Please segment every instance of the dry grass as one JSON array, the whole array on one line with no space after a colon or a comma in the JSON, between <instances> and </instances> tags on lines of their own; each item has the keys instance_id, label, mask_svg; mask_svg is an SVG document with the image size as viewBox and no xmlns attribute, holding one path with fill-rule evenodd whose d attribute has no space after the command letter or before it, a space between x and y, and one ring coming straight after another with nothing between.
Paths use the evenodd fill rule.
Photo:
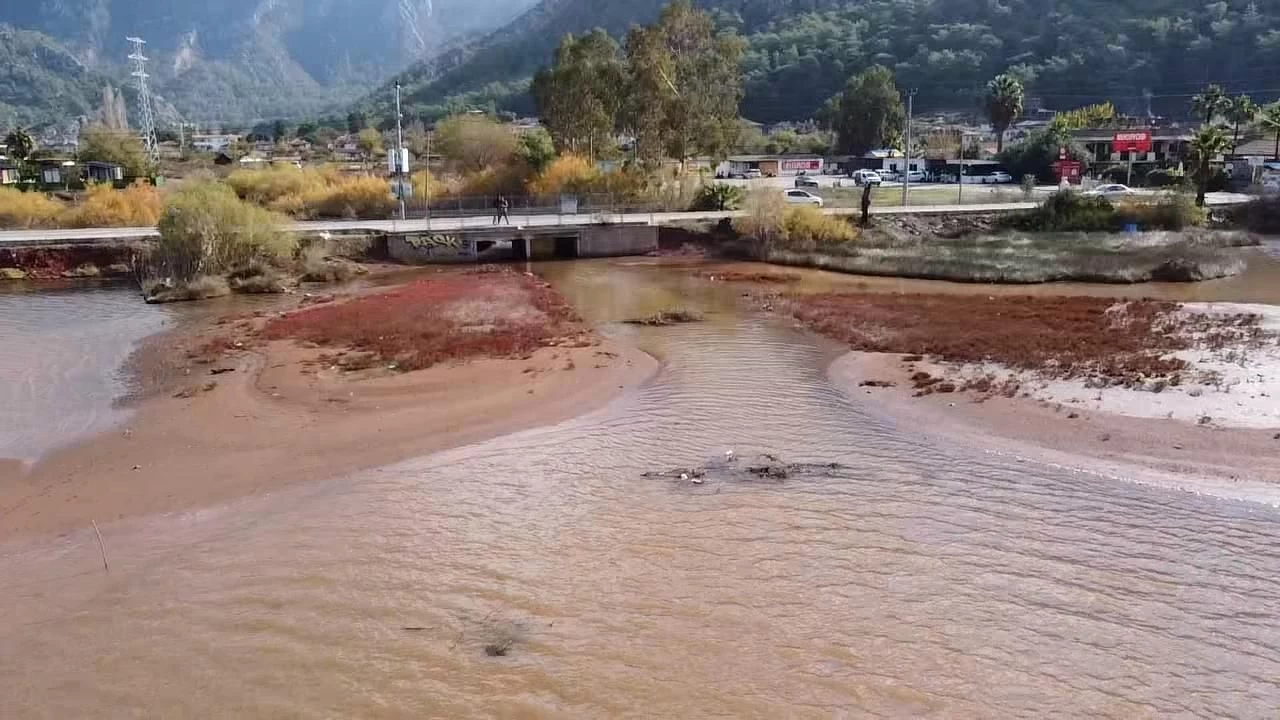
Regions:
<instances>
[{"instance_id":1,"label":"dry grass","mask_svg":"<svg viewBox=\"0 0 1280 720\"><path fill-rule=\"evenodd\" d=\"M64 210L64 205L39 192L23 192L14 188L0 187L0 228L17 229L24 229L56 227Z\"/></svg>"},{"instance_id":2,"label":"dry grass","mask_svg":"<svg viewBox=\"0 0 1280 720\"><path fill-rule=\"evenodd\" d=\"M277 212L295 217L380 218L389 216L396 204L389 185L384 179L376 177L344 175L330 168L300 168L284 165L255 170L241 170L231 173L225 181L240 198Z\"/></svg>"},{"instance_id":3,"label":"dry grass","mask_svg":"<svg viewBox=\"0 0 1280 720\"><path fill-rule=\"evenodd\" d=\"M539 280L508 270L483 273L449 273L411 283L386 293L356 298L345 302L310 307L270 321L263 331L268 339L293 339L325 346L349 348L375 357L402 370L422 369L443 362L480 357L521 357L577 331L575 315L559 295Z\"/></svg>"},{"instance_id":4,"label":"dry grass","mask_svg":"<svg viewBox=\"0 0 1280 720\"><path fill-rule=\"evenodd\" d=\"M815 331L849 344L852 350L936 357L945 361L968 363L998 363L1015 369L1034 370L1055 378L1098 378L1111 383L1126 383L1167 377L1176 384L1187 364L1169 354L1188 347L1193 322L1176 313L1177 304L1151 301L1117 303L1113 299L1089 297L994 297L962 295L852 293L848 294L794 295L779 299L780 306Z\"/></svg>"},{"instance_id":5,"label":"dry grass","mask_svg":"<svg viewBox=\"0 0 1280 720\"><path fill-rule=\"evenodd\" d=\"M396 201L387 182L381 178L365 176L346 178L340 183L331 187L321 195L306 197L307 206L317 217L344 218L384 218L389 216L396 207Z\"/></svg>"},{"instance_id":6,"label":"dry grass","mask_svg":"<svg viewBox=\"0 0 1280 720\"><path fill-rule=\"evenodd\" d=\"M162 212L164 202L160 189L142 182L137 182L121 190L117 190L106 184L95 185L88 188L83 202L68 209L60 222L65 227L147 227L157 225Z\"/></svg>"},{"instance_id":7,"label":"dry grass","mask_svg":"<svg viewBox=\"0 0 1280 720\"><path fill-rule=\"evenodd\" d=\"M528 188L530 193L536 195L550 195L565 192L587 192L593 190L601 178L601 174L593 162L577 155L567 154L556 158L539 174L529 181Z\"/></svg>"}]
</instances>

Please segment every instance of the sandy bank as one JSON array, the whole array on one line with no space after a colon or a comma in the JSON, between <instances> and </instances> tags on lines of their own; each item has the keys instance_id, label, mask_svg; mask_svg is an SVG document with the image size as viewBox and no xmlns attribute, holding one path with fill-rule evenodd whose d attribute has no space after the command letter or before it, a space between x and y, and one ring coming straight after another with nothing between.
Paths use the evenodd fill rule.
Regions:
<instances>
[{"instance_id":1,"label":"sandy bank","mask_svg":"<svg viewBox=\"0 0 1280 720\"><path fill-rule=\"evenodd\" d=\"M391 370L387 364L362 362L357 370L343 363L362 355L308 343L260 338L226 354L197 355L176 389L143 401L125 425L49 455L33 467L0 460L0 540L77 528L124 517L186 510L272 490L294 482L338 476L537 426L556 423L597 408L649 378L657 369L657 360L636 349L597 338L566 320L565 327L576 327L576 334L546 341L551 346L511 354L509 359L481 357L460 362L442 360L414 373ZM211 334L221 342L227 329L264 324L261 318L216 326ZM184 347L197 346L211 335L187 338ZM512 303L512 313L531 314L527 307ZM473 314L476 301L473 296L465 307Z\"/></svg>"},{"instance_id":2,"label":"sandy bank","mask_svg":"<svg viewBox=\"0 0 1280 720\"><path fill-rule=\"evenodd\" d=\"M982 450L1004 453L1131 480L1143 481L1199 492L1211 492L1270 503L1280 502L1280 443L1275 429L1226 425L1233 419L1224 415L1210 425L1143 413L1143 403L1154 393L1116 388L1104 391L1109 400L1102 405L1071 402L1073 398L1060 393L1067 387L1096 397L1098 392L1060 380L1044 387L1028 382L1014 397L970 392L936 393L920 396L911 379L918 371L958 379L964 369L894 354L851 352L838 359L828 371L832 380L858 401L871 404L877 412L918 433L943 437ZM1200 398L1188 393L1163 394L1163 399L1181 417L1198 417ZM1204 403L1221 403L1218 393L1211 390ZM1234 419L1248 423L1247 413Z\"/></svg>"}]
</instances>

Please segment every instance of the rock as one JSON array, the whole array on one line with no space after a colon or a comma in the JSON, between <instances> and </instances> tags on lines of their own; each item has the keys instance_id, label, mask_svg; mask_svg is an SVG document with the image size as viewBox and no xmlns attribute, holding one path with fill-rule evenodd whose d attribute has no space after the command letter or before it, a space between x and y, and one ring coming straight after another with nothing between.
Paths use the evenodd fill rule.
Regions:
<instances>
[{"instance_id":1,"label":"rock","mask_svg":"<svg viewBox=\"0 0 1280 720\"><path fill-rule=\"evenodd\" d=\"M1187 393L1191 397L1195 397L1197 398L1203 396L1203 390L1199 388L1194 388Z\"/></svg>"},{"instance_id":2,"label":"rock","mask_svg":"<svg viewBox=\"0 0 1280 720\"><path fill-rule=\"evenodd\" d=\"M97 266L90 263L87 263L61 273L62 277L67 278L91 278L101 276L101 271Z\"/></svg>"},{"instance_id":3,"label":"rock","mask_svg":"<svg viewBox=\"0 0 1280 720\"><path fill-rule=\"evenodd\" d=\"M105 269L104 274L114 276L124 276L132 274L132 269L130 265L126 263L116 263L110 265Z\"/></svg>"},{"instance_id":4,"label":"rock","mask_svg":"<svg viewBox=\"0 0 1280 720\"><path fill-rule=\"evenodd\" d=\"M1176 450L1183 450L1183 445L1179 444L1173 444L1172 447Z\"/></svg>"},{"instance_id":5,"label":"rock","mask_svg":"<svg viewBox=\"0 0 1280 720\"><path fill-rule=\"evenodd\" d=\"M1075 412L1072 412L1067 415L1068 420L1069 419L1077 419L1079 418L1079 414Z\"/></svg>"},{"instance_id":6,"label":"rock","mask_svg":"<svg viewBox=\"0 0 1280 720\"><path fill-rule=\"evenodd\" d=\"M7 280L22 280L27 279L28 275L24 270L17 268L0 268L0 279Z\"/></svg>"},{"instance_id":7,"label":"rock","mask_svg":"<svg viewBox=\"0 0 1280 720\"><path fill-rule=\"evenodd\" d=\"M1107 442L1111 440L1111 435L1107 433L1104 433L1099 436L1099 440L1102 442Z\"/></svg>"}]
</instances>

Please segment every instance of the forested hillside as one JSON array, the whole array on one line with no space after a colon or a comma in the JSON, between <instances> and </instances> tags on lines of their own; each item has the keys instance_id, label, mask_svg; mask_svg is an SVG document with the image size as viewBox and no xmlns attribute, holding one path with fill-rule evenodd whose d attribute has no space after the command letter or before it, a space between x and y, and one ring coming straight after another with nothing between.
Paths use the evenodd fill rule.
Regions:
<instances>
[{"instance_id":1,"label":"forested hillside","mask_svg":"<svg viewBox=\"0 0 1280 720\"><path fill-rule=\"evenodd\" d=\"M762 122L809 117L857 71L876 62L894 69L900 86L918 88L918 108L975 108L983 83L1008 69L1025 80L1029 96L1042 98L1048 107L1071 107L1109 98L1124 112L1181 113L1189 96L1210 81L1220 83L1230 92L1248 92L1266 100L1280 93L1280 0L1265 0L1204 3L1196 0L1145 0L1139 3L1092 0L701 0L695 4L712 11L721 27L742 34L750 42L742 64L746 88L742 114ZM465 50L413 68L403 76L411 104L428 113L442 109L451 98L529 110L525 80L548 59L564 33L581 33L599 25L620 39L631 24L652 22L665 0L545 0L516 21Z\"/></svg>"},{"instance_id":2,"label":"forested hillside","mask_svg":"<svg viewBox=\"0 0 1280 720\"><path fill-rule=\"evenodd\" d=\"M0 122L66 121L65 114L93 109L105 81L120 85L128 82L128 35L146 38L154 92L190 122L236 122L275 117L301 118L352 101L415 61L436 54L459 39L492 31L532 4L531 0L138 0L18 0L0 3L0 22L16 29L0 35L0 104Z\"/></svg>"}]
</instances>

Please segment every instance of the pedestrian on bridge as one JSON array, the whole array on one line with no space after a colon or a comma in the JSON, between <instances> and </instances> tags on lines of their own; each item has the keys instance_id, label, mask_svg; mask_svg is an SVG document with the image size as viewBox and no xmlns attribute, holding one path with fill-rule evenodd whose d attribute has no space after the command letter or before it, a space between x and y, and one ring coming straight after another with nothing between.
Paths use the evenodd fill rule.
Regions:
<instances>
[{"instance_id":1,"label":"pedestrian on bridge","mask_svg":"<svg viewBox=\"0 0 1280 720\"><path fill-rule=\"evenodd\" d=\"M508 225L510 225L509 214L508 216L509 207L509 203L505 195L498 195L494 203L495 211L494 224L498 225L505 219Z\"/></svg>"}]
</instances>

